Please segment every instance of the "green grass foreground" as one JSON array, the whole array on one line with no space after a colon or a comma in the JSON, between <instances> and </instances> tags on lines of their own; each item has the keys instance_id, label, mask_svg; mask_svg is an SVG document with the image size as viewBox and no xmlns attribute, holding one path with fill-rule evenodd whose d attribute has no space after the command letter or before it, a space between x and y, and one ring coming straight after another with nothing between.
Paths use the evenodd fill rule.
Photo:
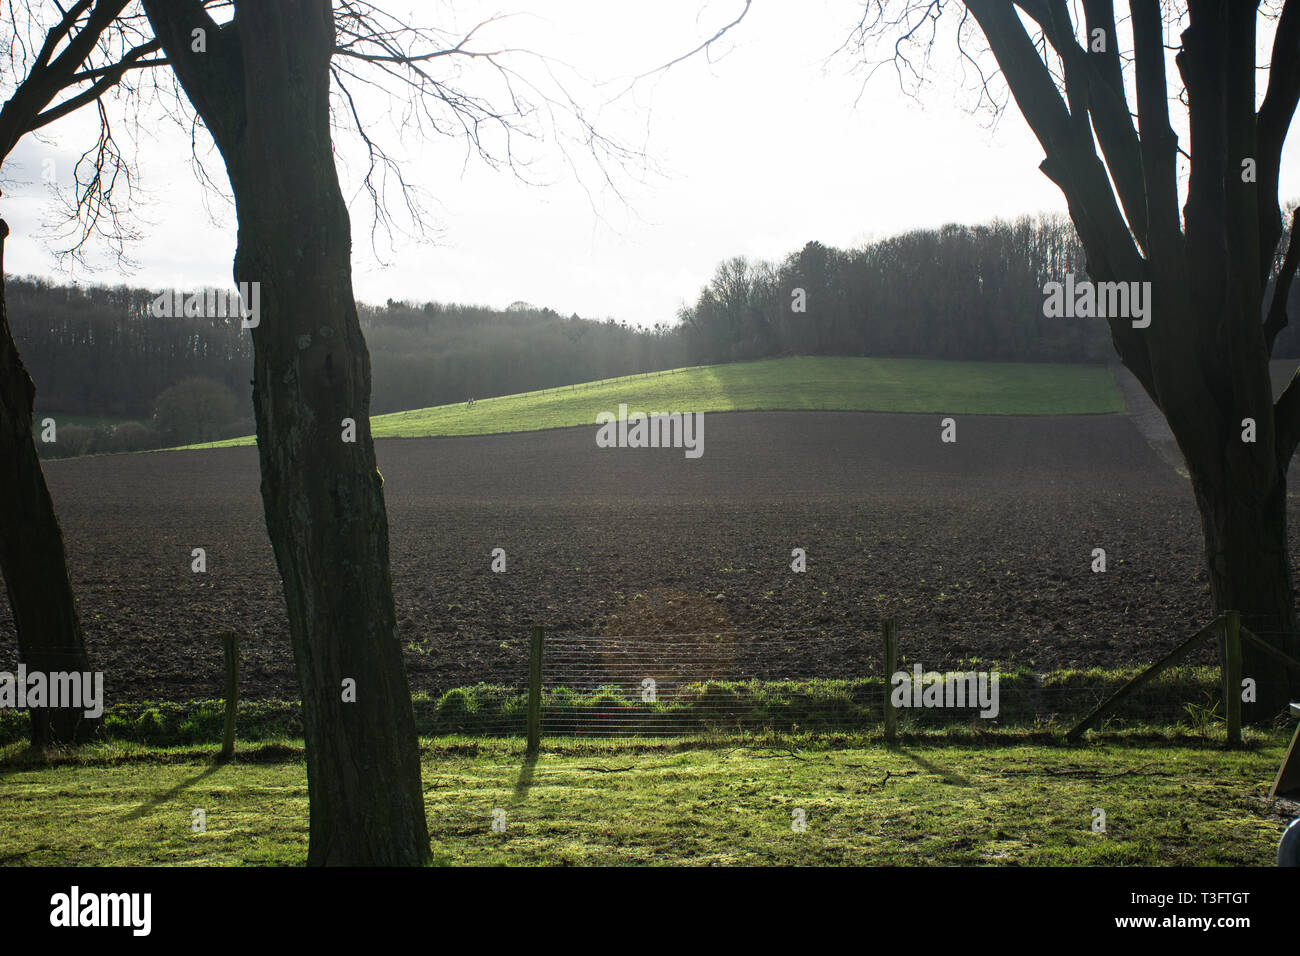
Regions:
<instances>
[{"instance_id":1,"label":"green grass foreground","mask_svg":"<svg viewBox=\"0 0 1300 956\"><path fill-rule=\"evenodd\" d=\"M1031 734L999 738L917 734L893 749L866 737L623 742L552 740L534 765L524 761L520 742L443 738L423 741L423 776L427 816L436 861L445 864L544 864L1271 865L1283 822L1262 800L1283 752L1284 736L1271 735L1238 752L1158 734L1109 736L1073 749ZM0 752L0 863L12 865L296 865L304 862L307 848L307 789L301 746L283 742L241 748L234 763L217 766L208 751L103 744L52 764L27 761L17 744ZM1097 808L1106 811L1106 832L1092 830ZM195 808L207 814L204 832L192 830ZM806 832L795 832L796 810L803 810ZM494 815L505 831L493 832Z\"/></svg>"},{"instance_id":2,"label":"green grass foreground","mask_svg":"<svg viewBox=\"0 0 1300 956\"><path fill-rule=\"evenodd\" d=\"M923 413L1026 415L1060 415L1122 412L1125 406L1108 371L1104 367L1069 364L1007 363L842 357L796 357L735 364L701 366L480 400L470 409L461 403L382 415L371 418L374 437L421 437L506 433L595 424L597 412L617 412L619 403L627 403L629 412L713 412L751 410L838 410ZM254 444L252 436L190 447L220 447Z\"/></svg>"}]
</instances>

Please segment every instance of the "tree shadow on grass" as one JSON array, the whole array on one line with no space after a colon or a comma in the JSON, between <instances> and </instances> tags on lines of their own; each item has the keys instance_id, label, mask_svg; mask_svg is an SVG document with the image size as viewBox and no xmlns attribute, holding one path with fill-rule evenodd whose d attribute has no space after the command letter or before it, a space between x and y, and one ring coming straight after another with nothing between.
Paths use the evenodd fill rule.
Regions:
<instances>
[{"instance_id":1,"label":"tree shadow on grass","mask_svg":"<svg viewBox=\"0 0 1300 956\"><path fill-rule=\"evenodd\" d=\"M969 780L954 772L942 768L913 752L900 748L890 748L907 758L926 771L941 777L945 783L955 786L979 790L977 786Z\"/></svg>"},{"instance_id":2,"label":"tree shadow on grass","mask_svg":"<svg viewBox=\"0 0 1300 956\"><path fill-rule=\"evenodd\" d=\"M153 798L122 817L124 821L139 819L147 815L161 805L173 799L186 790L214 774L225 767L225 763L218 761L210 764L201 772L182 781L168 791Z\"/></svg>"},{"instance_id":3,"label":"tree shadow on grass","mask_svg":"<svg viewBox=\"0 0 1300 956\"><path fill-rule=\"evenodd\" d=\"M526 799L533 781L538 755L534 753L526 755L520 773L515 785L514 794L514 802L521 802Z\"/></svg>"}]
</instances>

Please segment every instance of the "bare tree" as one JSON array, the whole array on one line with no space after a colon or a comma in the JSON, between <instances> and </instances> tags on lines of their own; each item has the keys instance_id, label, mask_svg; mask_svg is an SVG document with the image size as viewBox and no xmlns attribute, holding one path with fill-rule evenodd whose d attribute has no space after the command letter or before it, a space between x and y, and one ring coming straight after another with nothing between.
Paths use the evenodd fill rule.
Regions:
<instances>
[{"instance_id":1,"label":"bare tree","mask_svg":"<svg viewBox=\"0 0 1300 956\"><path fill-rule=\"evenodd\" d=\"M149 65L158 45L140 33L138 18L122 15L130 0L79 0L51 16L37 5L7 5L13 32L3 37L3 51L16 78L11 96L0 109L0 168L24 136L92 103L100 108L101 131L87 164L75 170L71 215L82 226L68 251L74 253L94 234L120 236L118 207L112 195L119 175L128 175L110 132L100 99L130 71ZM34 386L12 336L4 301L3 251L8 225L0 218L0 462L0 563L14 616L21 659L31 672L89 671L89 662L67 568L65 545L37 454L33 432ZM32 746L81 743L95 734L100 719L84 717L80 707L30 707Z\"/></svg>"},{"instance_id":2,"label":"bare tree","mask_svg":"<svg viewBox=\"0 0 1300 956\"><path fill-rule=\"evenodd\" d=\"M240 230L233 272L237 282L260 282L262 320L252 331L255 350L254 396L265 518L284 586L303 702L311 812L309 864L413 864L427 860L428 846L416 735L392 598L386 510L369 427L370 365L352 294L350 221L335 166L331 128L331 78L338 84L342 109L353 118L371 159L365 181L382 220L381 174L392 173L409 199L400 170L367 134L348 83L394 84L413 98L415 127L437 133L457 131L481 158L520 171L514 144L536 111L561 111L588 150L618 163L634 154L599 133L562 85L542 89L512 64L528 51L474 48L471 34L450 44L437 32L408 27L366 3L323 0L233 0L233 18L219 25L200 0L143 0L145 10L186 95L218 147L233 191ZM501 82L500 96L483 95L431 72L433 63L483 64Z\"/></svg>"},{"instance_id":3,"label":"bare tree","mask_svg":"<svg viewBox=\"0 0 1300 956\"><path fill-rule=\"evenodd\" d=\"M1291 657L1300 656L1286 527L1286 472L1300 440L1300 376L1273 402L1268 365L1276 335L1286 324L1286 302L1300 251L1294 219L1288 253L1277 269L1283 232L1278 190L1281 149L1300 98L1300 0L1264 4L1257 0L1129 0L1126 16L1118 16L1114 0L870 0L848 47L868 56L882 40L889 52L872 65L891 63L908 86L922 78L945 12L955 11L959 54L975 69L985 102L1000 105L998 75L1047 154L1039 168L1062 190L1087 257L1087 272L1094 282L1150 282L1150 327L1139 327L1122 313L1107 317L1115 350L1163 412L1186 460L1203 525L1211 596L1215 611L1240 610L1247 625ZM1257 720L1272 718L1300 688L1300 680L1268 655L1250 645L1243 649L1243 673L1257 682L1258 703L1246 709ZM1277 17L1269 69L1256 64L1257 33L1265 17ZM1186 110L1188 141L1183 149L1171 123L1171 101ZM1187 161L1186 199L1180 214L1179 155ZM1168 76L1166 50L1176 47L1176 78ZM1268 77L1261 104L1256 108L1259 76ZM1276 279L1270 307L1264 309L1270 274Z\"/></svg>"},{"instance_id":4,"label":"bare tree","mask_svg":"<svg viewBox=\"0 0 1300 956\"><path fill-rule=\"evenodd\" d=\"M254 397L266 522L284 587L303 703L310 800L309 864L420 865L429 853L414 720L392 598L386 511L369 426L370 368L352 291L350 223L334 164L330 119L330 63L336 41L330 0L288 0L274 4L236 0L233 19L220 26L198 0L145 1L145 9L186 94L220 150L235 198L239 227L235 281L261 284L261 321L252 331L255 350Z\"/></svg>"}]
</instances>

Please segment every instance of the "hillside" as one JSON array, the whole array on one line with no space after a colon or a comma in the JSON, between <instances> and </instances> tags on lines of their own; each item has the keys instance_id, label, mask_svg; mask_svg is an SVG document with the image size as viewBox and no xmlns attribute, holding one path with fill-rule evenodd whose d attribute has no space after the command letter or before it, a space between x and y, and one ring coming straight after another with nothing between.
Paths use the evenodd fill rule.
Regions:
<instances>
[{"instance_id":1,"label":"hillside","mask_svg":"<svg viewBox=\"0 0 1300 956\"><path fill-rule=\"evenodd\" d=\"M622 402L632 411L852 410L884 412L1022 415L1060 415L1122 412L1125 406L1108 371L1101 366L1025 363L995 363L841 357L794 357L754 362L685 368L480 400L470 409L459 403L376 416L371 420L374 437L428 437L519 432L593 424L599 411L616 412ZM253 443L251 436L192 447L221 447Z\"/></svg>"}]
</instances>

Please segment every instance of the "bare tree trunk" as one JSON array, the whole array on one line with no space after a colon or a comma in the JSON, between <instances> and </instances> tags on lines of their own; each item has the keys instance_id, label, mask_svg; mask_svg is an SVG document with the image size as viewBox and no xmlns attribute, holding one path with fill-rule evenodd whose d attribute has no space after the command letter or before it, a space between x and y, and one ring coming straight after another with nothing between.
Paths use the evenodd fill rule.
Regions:
<instances>
[{"instance_id":1,"label":"bare tree trunk","mask_svg":"<svg viewBox=\"0 0 1300 956\"><path fill-rule=\"evenodd\" d=\"M1287 464L1274 421L1267 357L1261 335L1232 334L1246 323L1213 320L1235 308L1259 316L1260 300L1247 298L1243 306L1230 305L1231 277L1225 268L1213 269L1214 250L1188 240L1192 279L1157 281L1154 291L1170 304L1153 318L1172 340L1154 364L1155 396L1183 451L1202 525L1204 552L1213 612L1240 611L1243 625L1278 650L1300 659L1287 524ZM1300 684L1296 675L1248 643L1242 647L1242 675L1255 681L1256 701L1243 703L1243 720L1265 722L1285 711ZM1252 420L1253 440L1247 441L1245 420Z\"/></svg>"},{"instance_id":2,"label":"bare tree trunk","mask_svg":"<svg viewBox=\"0 0 1300 956\"><path fill-rule=\"evenodd\" d=\"M265 153L279 159L251 177L239 202L239 240L234 269L238 281L261 281L263 322L254 332L256 347L254 392L265 517L283 581L303 701L311 801L310 864L414 864L423 862L428 846L415 727L392 599L387 516L369 428L370 367L350 284L350 222L337 182L325 109L326 85L322 71L315 98L261 97L249 120L249 140L264 137ZM288 89L289 64L268 50L267 89ZM255 35L269 40L299 30L291 19ZM344 419L355 423L355 442L344 442ZM260 58L245 45L245 62L252 73Z\"/></svg>"},{"instance_id":3,"label":"bare tree trunk","mask_svg":"<svg viewBox=\"0 0 1300 956\"><path fill-rule=\"evenodd\" d=\"M369 426L370 366L351 287L349 218L339 184L332 151L329 100L334 27L330 0L236 1L234 22L218 27L195 0L145 0L146 11L178 77L221 149L236 199L239 228L234 270L236 282L260 283L260 322L252 331L255 350L254 394L265 518L283 583L303 704L310 802L309 865L420 865L429 857L417 738L392 597L387 516ZM196 27L207 31L207 51L193 54L190 39Z\"/></svg>"},{"instance_id":4,"label":"bare tree trunk","mask_svg":"<svg viewBox=\"0 0 1300 956\"><path fill-rule=\"evenodd\" d=\"M1285 475L1279 470L1274 482L1258 499L1236 492L1220 479L1210 477L1190 464L1196 500L1201 513L1212 602L1215 613L1240 610L1244 626L1280 650L1300 660L1287 528ZM1243 718L1251 722L1268 720L1286 710L1296 678L1275 660L1246 642L1242 648L1242 676L1256 681L1257 701L1243 703Z\"/></svg>"},{"instance_id":5,"label":"bare tree trunk","mask_svg":"<svg viewBox=\"0 0 1300 956\"><path fill-rule=\"evenodd\" d=\"M1083 3L1087 33L1104 41L1086 48L1078 39L1076 16L1064 2L1013 5L996 0L966 0L964 6L979 24L1022 113L1047 154L1040 168L1065 194L1094 282L1151 282L1146 324L1130 323L1128 315L1108 315L1114 348L1164 414L1187 461L1202 522L1214 610L1239 610L1246 626L1275 648L1296 657L1298 639L1286 526L1286 471L1300 438L1300 375L1274 404L1269 379L1269 357L1286 312L1263 322L1263 294L1281 234L1277 194L1277 164L1300 94L1294 56L1300 41L1300 0L1288 0L1277 26L1267 92L1257 114L1257 4L1230 0L1191 0L1176 64L1185 86L1190 164L1186 203L1179 218L1178 142L1169 119L1168 50L1163 5L1153 0L1131 3L1133 83L1139 120L1134 126L1113 3ZM1243 674L1257 681L1258 701L1242 713L1255 721L1271 718L1300 690L1300 678L1249 647L1243 649ZM1065 84L1064 96L1053 74L1052 55L1059 56ZM1042 46L1031 36L1022 14L1038 25ZM1243 439L1244 420L1253 421L1254 441Z\"/></svg>"},{"instance_id":6,"label":"bare tree trunk","mask_svg":"<svg viewBox=\"0 0 1300 956\"><path fill-rule=\"evenodd\" d=\"M23 364L9 326L5 304L3 250L9 227L0 219L0 462L0 502L0 564L14 617L21 659L30 672L88 672L89 664L67 569L63 539L37 454L32 426L35 387ZM30 708L32 746L85 743L99 730L100 719L84 717L83 708Z\"/></svg>"}]
</instances>

